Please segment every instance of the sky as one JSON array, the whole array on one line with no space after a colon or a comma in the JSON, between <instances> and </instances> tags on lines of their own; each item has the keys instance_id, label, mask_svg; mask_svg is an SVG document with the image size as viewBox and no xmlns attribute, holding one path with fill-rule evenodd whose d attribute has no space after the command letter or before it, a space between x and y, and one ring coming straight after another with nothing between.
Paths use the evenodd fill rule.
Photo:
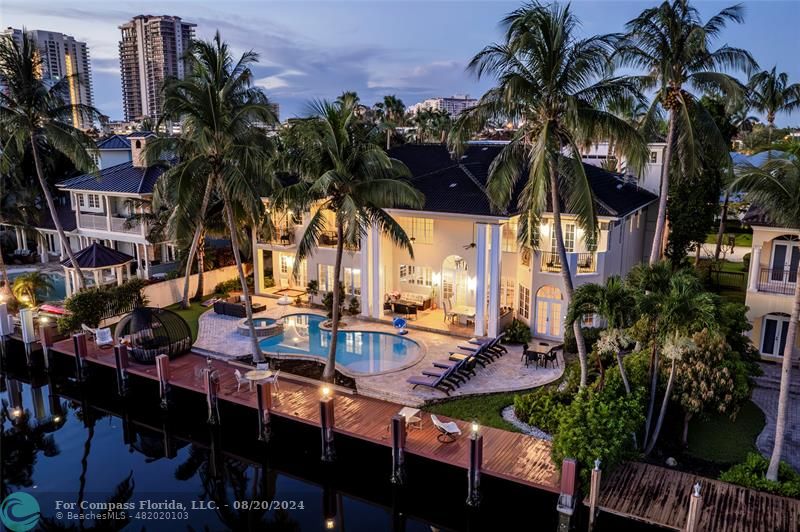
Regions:
<instances>
[{"instance_id":1,"label":"sky","mask_svg":"<svg viewBox=\"0 0 800 532\"><path fill-rule=\"evenodd\" d=\"M308 101L319 98L332 99L345 90L356 90L364 103L372 104L386 94L397 94L408 106L429 97L469 94L478 98L491 84L491 79L478 80L464 69L469 60L479 49L501 38L500 19L521 2L437 1L365 1L349 2L192 0L151 2L80 0L63 1L25 0L0 0L0 26L58 31L86 42L90 49L96 107L113 119L122 119L122 109L118 51L119 26L137 14L174 15L197 24L197 36L209 40L217 29L238 53L251 49L259 53L260 62L253 68L256 82L281 107L281 120L306 114ZM729 26L718 43L747 48L763 68L775 66L789 74L790 80L800 82L800 0L747 0L745 24ZM656 1L582 0L572 4L586 35L623 31L625 23ZM695 4L706 19L732 2L696 0ZM800 125L800 110L791 116L778 116L779 126Z\"/></svg>"}]
</instances>

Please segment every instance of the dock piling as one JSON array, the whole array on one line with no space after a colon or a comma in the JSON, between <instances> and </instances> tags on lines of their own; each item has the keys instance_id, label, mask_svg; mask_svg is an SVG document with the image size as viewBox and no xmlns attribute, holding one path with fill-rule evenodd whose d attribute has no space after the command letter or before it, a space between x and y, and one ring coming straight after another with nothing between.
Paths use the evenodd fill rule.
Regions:
<instances>
[{"instance_id":1,"label":"dock piling","mask_svg":"<svg viewBox=\"0 0 800 532\"><path fill-rule=\"evenodd\" d=\"M334 399L329 388L325 386L322 390L322 397L320 400L320 419L322 447L322 454L321 458L323 462L331 462L335 460L334 437L334 427L335 423L334 414Z\"/></svg>"},{"instance_id":2,"label":"dock piling","mask_svg":"<svg viewBox=\"0 0 800 532\"><path fill-rule=\"evenodd\" d=\"M0 302L0 337L4 338L11 335L13 331L13 328L9 319L8 306L6 302Z\"/></svg>"},{"instance_id":3,"label":"dock piling","mask_svg":"<svg viewBox=\"0 0 800 532\"><path fill-rule=\"evenodd\" d=\"M693 487L692 494L690 498L689 509L687 515L687 520L685 528L684 527L685 532L695 532L700 531L699 524L702 507L701 485L698 481Z\"/></svg>"},{"instance_id":4,"label":"dock piling","mask_svg":"<svg viewBox=\"0 0 800 532\"><path fill-rule=\"evenodd\" d=\"M220 420L218 405L219 381L218 377L210 364L207 368L203 369L204 382L207 402L208 414L207 423L211 425L219 424Z\"/></svg>"},{"instance_id":5,"label":"dock piling","mask_svg":"<svg viewBox=\"0 0 800 532\"><path fill-rule=\"evenodd\" d=\"M258 439L264 442L269 442L271 434L271 428L270 411L272 407L272 398L271 383L267 382L260 382L256 384L257 390L257 399L258 421L259 430Z\"/></svg>"},{"instance_id":6,"label":"dock piling","mask_svg":"<svg viewBox=\"0 0 800 532\"><path fill-rule=\"evenodd\" d=\"M123 344L114 346L115 364L117 387L118 393L121 398L127 396L128 390L128 371L129 363L127 346Z\"/></svg>"},{"instance_id":7,"label":"dock piling","mask_svg":"<svg viewBox=\"0 0 800 532\"><path fill-rule=\"evenodd\" d=\"M86 333L80 332L82 333L76 333L72 335L75 356L76 370L76 378L81 382L86 378L86 366L85 359L88 354Z\"/></svg>"},{"instance_id":8,"label":"dock piling","mask_svg":"<svg viewBox=\"0 0 800 532\"><path fill-rule=\"evenodd\" d=\"M49 352L50 348L53 344L56 333L56 327L47 318L43 317L39 321L39 340L43 350L43 358L45 370L49 370L50 360Z\"/></svg>"},{"instance_id":9,"label":"dock piling","mask_svg":"<svg viewBox=\"0 0 800 532\"><path fill-rule=\"evenodd\" d=\"M591 474L590 484L588 528L590 532L593 528L596 517L597 509L597 505L599 498L601 475L600 463L601 464L600 459L596 459Z\"/></svg>"},{"instance_id":10,"label":"dock piling","mask_svg":"<svg viewBox=\"0 0 800 532\"><path fill-rule=\"evenodd\" d=\"M575 509L577 497L577 460L570 458L565 458L562 463L561 473L560 492L557 504L557 511L559 514L559 523L558 530L564 532L572 529L573 525L572 519Z\"/></svg>"},{"instance_id":11,"label":"dock piling","mask_svg":"<svg viewBox=\"0 0 800 532\"><path fill-rule=\"evenodd\" d=\"M466 502L468 506L475 507L479 506L481 497L480 492L480 480L482 465L483 441L483 436L479 431L478 423L473 423L470 439L470 448L468 472L468 497Z\"/></svg>"},{"instance_id":12,"label":"dock piling","mask_svg":"<svg viewBox=\"0 0 800 532\"><path fill-rule=\"evenodd\" d=\"M161 402L161 408L165 410L168 408L168 398L170 387L169 381L170 377L169 358L166 354L162 354L155 357L157 374L159 383L159 391Z\"/></svg>"},{"instance_id":13,"label":"dock piling","mask_svg":"<svg viewBox=\"0 0 800 532\"><path fill-rule=\"evenodd\" d=\"M397 414L392 417L391 422L392 461L392 466L391 483L401 485L405 483L405 455L406 433L406 417Z\"/></svg>"}]
</instances>

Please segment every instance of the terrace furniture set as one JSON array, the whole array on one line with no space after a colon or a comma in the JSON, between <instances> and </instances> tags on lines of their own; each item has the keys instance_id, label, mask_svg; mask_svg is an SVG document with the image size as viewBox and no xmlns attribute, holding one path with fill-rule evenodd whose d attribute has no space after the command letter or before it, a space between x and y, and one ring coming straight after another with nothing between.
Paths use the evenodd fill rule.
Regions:
<instances>
[{"instance_id":1,"label":"terrace furniture set","mask_svg":"<svg viewBox=\"0 0 800 532\"><path fill-rule=\"evenodd\" d=\"M546 368L548 363L553 367L559 366L558 356L558 351L563 350L563 344L551 345L545 342L539 342L539 349L533 350L529 349L528 343L524 344L521 358L524 362L526 367L533 363L535 368L541 366Z\"/></svg>"},{"instance_id":2,"label":"terrace furniture set","mask_svg":"<svg viewBox=\"0 0 800 532\"><path fill-rule=\"evenodd\" d=\"M498 359L508 351L500 343L505 334L492 339L482 338L473 338L469 340L468 345L461 345L457 347L463 352L451 352L447 360L433 361L433 368L422 371L422 375L410 377L407 381L414 389L418 386L424 386L442 391L447 395L476 375L476 365L484 367Z\"/></svg>"},{"instance_id":3,"label":"terrace furniture set","mask_svg":"<svg viewBox=\"0 0 800 532\"><path fill-rule=\"evenodd\" d=\"M232 296L226 299L220 299L214 302L213 307L215 313L217 314L242 318L246 317L246 310L244 301L242 300L242 296ZM262 312L262 311L266 310L266 305L260 303L256 303L251 300L252 313Z\"/></svg>"}]
</instances>

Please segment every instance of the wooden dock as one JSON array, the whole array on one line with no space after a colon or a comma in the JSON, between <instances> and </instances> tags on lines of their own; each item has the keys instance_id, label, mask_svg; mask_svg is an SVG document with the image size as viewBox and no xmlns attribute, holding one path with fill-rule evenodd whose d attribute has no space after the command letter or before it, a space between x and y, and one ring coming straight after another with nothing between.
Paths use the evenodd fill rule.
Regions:
<instances>
[{"instance_id":1,"label":"wooden dock","mask_svg":"<svg viewBox=\"0 0 800 532\"><path fill-rule=\"evenodd\" d=\"M793 532L800 530L800 500L778 496L691 474L638 462L629 462L619 466L604 479L601 486L598 507L601 512L607 512L676 530L682 530L686 524L692 485L701 483L702 507L698 530L706 532L716 531L725 532L767 531L774 532L780 531Z\"/></svg>"},{"instance_id":2,"label":"wooden dock","mask_svg":"<svg viewBox=\"0 0 800 532\"><path fill-rule=\"evenodd\" d=\"M550 442L522 434L481 426L483 437L483 474L507 480L554 493L559 493L559 472L550 458ZM389 427L391 418L404 406L398 404L357 395L341 393L335 397L335 432L387 447L391 446ZM421 429L410 428L407 433L406 452L413 455L467 469L469 457L469 422L454 420L462 430L462 436L451 443L442 443L437 440L438 433L426 415ZM271 414L315 426L320 426L319 388L281 373L279 384L280 391L274 391ZM207 367L207 358L191 353L170 361L170 386L205 394L200 369ZM236 367L218 359L211 362L220 377L219 399L254 409L258 408L256 394L243 386L239 393L233 372ZM113 349L101 349L89 340L86 361L111 368L115 367ZM128 371L130 375L157 381L156 366L139 364L131 359ZM54 343L51 350L74 357L73 340L69 339Z\"/></svg>"}]
</instances>

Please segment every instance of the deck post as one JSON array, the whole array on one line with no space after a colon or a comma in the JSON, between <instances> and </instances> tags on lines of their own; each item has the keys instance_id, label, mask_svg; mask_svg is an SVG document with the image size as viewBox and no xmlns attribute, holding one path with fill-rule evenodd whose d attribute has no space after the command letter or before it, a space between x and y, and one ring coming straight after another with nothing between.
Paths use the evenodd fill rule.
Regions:
<instances>
[{"instance_id":1,"label":"deck post","mask_svg":"<svg viewBox=\"0 0 800 532\"><path fill-rule=\"evenodd\" d=\"M270 382L260 382L256 384L257 390L257 397L258 419L259 433L258 438L260 441L269 442L271 434L271 428L270 411L272 407L272 394Z\"/></svg>"},{"instance_id":2,"label":"deck post","mask_svg":"<svg viewBox=\"0 0 800 532\"><path fill-rule=\"evenodd\" d=\"M600 463L601 464L600 459L596 459L591 474L589 501L589 518L588 516L589 523L588 528L590 532L593 528L597 510L597 505L599 498L601 475Z\"/></svg>"},{"instance_id":3,"label":"deck post","mask_svg":"<svg viewBox=\"0 0 800 532\"><path fill-rule=\"evenodd\" d=\"M127 370L129 366L128 352L126 344L114 345L115 363L118 395L122 397L127 396L128 390L128 374Z\"/></svg>"},{"instance_id":4,"label":"deck post","mask_svg":"<svg viewBox=\"0 0 800 532\"><path fill-rule=\"evenodd\" d=\"M27 345L36 341L36 338L33 321L33 310L29 308L24 308L19 310L19 316L20 326L23 343Z\"/></svg>"},{"instance_id":5,"label":"deck post","mask_svg":"<svg viewBox=\"0 0 800 532\"><path fill-rule=\"evenodd\" d=\"M334 413L334 400L329 388L325 387L323 390L323 395L320 401L320 420L321 430L322 452L321 458L323 462L331 462L335 460L334 437L334 428L335 424Z\"/></svg>"},{"instance_id":6,"label":"deck post","mask_svg":"<svg viewBox=\"0 0 800 532\"><path fill-rule=\"evenodd\" d=\"M219 380L214 370L210 367L203 369L203 372L208 412L208 416L207 423L211 425L219 424L220 420L217 398L219 390Z\"/></svg>"},{"instance_id":7,"label":"deck post","mask_svg":"<svg viewBox=\"0 0 800 532\"><path fill-rule=\"evenodd\" d=\"M0 304L0 337L3 338L12 334L13 330L10 324L8 310L8 305L3 300Z\"/></svg>"},{"instance_id":8,"label":"deck post","mask_svg":"<svg viewBox=\"0 0 800 532\"><path fill-rule=\"evenodd\" d=\"M557 504L557 511L559 514L559 522L558 531L564 531L571 530L573 526L572 517L574 513L577 499L577 460L570 458L565 458L562 463L560 489L560 493Z\"/></svg>"},{"instance_id":9,"label":"deck post","mask_svg":"<svg viewBox=\"0 0 800 532\"><path fill-rule=\"evenodd\" d=\"M699 525L702 508L701 483L697 482L693 487L693 490L690 499L686 525L684 529L685 532L696 532L700 530Z\"/></svg>"},{"instance_id":10,"label":"deck post","mask_svg":"<svg viewBox=\"0 0 800 532\"><path fill-rule=\"evenodd\" d=\"M323 506L324 528L326 530L334 530L337 528L338 520L338 503L336 491L331 487L329 482L325 482L323 485Z\"/></svg>"},{"instance_id":11,"label":"deck post","mask_svg":"<svg viewBox=\"0 0 800 532\"><path fill-rule=\"evenodd\" d=\"M43 351L43 358L45 369L49 370L50 361L49 356L49 348L53 345L56 332L56 327L44 318L40 318L39 323L39 333L40 341Z\"/></svg>"},{"instance_id":12,"label":"deck post","mask_svg":"<svg viewBox=\"0 0 800 532\"><path fill-rule=\"evenodd\" d=\"M470 449L468 471L468 496L466 502L467 506L475 507L479 506L481 497L480 492L480 480L482 465L483 443L483 435L479 433L478 425L473 422L470 440Z\"/></svg>"},{"instance_id":13,"label":"deck post","mask_svg":"<svg viewBox=\"0 0 800 532\"><path fill-rule=\"evenodd\" d=\"M406 418L396 413L391 420L392 464L392 473L390 481L394 484L401 485L405 483L405 477L406 473L405 466L406 425Z\"/></svg>"},{"instance_id":14,"label":"deck post","mask_svg":"<svg viewBox=\"0 0 800 532\"><path fill-rule=\"evenodd\" d=\"M159 391L161 402L161 408L165 410L168 408L168 397L170 389L170 385L169 382L170 378L169 357L165 354L155 356L157 375L159 383Z\"/></svg>"},{"instance_id":15,"label":"deck post","mask_svg":"<svg viewBox=\"0 0 800 532\"><path fill-rule=\"evenodd\" d=\"M76 367L76 376L79 381L83 381L85 377L86 367L85 359L88 353L86 334L82 332L78 333L72 335Z\"/></svg>"}]
</instances>

